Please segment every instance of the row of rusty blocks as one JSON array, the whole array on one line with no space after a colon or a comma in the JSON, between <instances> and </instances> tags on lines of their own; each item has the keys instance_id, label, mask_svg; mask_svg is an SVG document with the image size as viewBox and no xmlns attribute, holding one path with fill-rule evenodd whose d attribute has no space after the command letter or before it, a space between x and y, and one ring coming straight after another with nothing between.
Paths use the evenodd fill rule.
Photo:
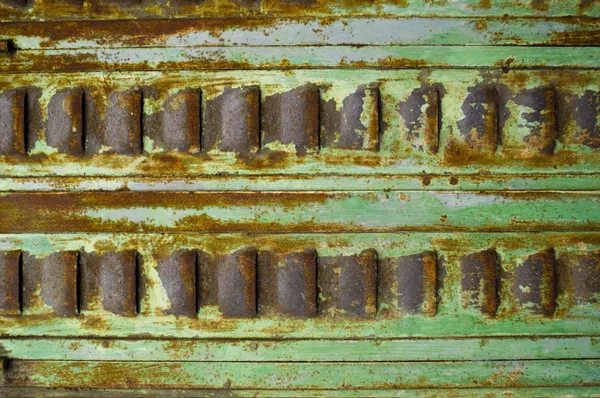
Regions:
<instances>
[{"instance_id":1,"label":"row of rusty blocks","mask_svg":"<svg viewBox=\"0 0 600 398\"><path fill-rule=\"evenodd\" d=\"M214 150L239 153L255 153L266 148L290 150L302 155L317 152L320 148L377 151L386 124L382 115L382 101L378 84L361 85L340 104L322 99L317 85L304 85L283 93L266 96L261 102L260 87L225 88L221 94L203 102L201 89L184 89L165 100L160 111L144 114L144 102L157 94L150 88L111 92L102 104L83 88L65 89L52 96L44 115L39 104L40 90L32 88L6 90L0 96L0 155L25 155L41 137L48 146L62 153L77 156L100 153L143 154L145 137L163 151L197 152ZM522 136L517 145L535 154L552 155L559 136L559 125L570 130L572 142L594 148L600 147L600 93L589 90L579 96L565 94L557 98L557 90L551 87L528 89L515 93L504 87L484 84L470 88L461 108L464 117L449 128L456 130L445 149L445 155L466 159L473 154L494 154L503 139L503 126L511 116L505 105L509 100L527 110L520 114ZM406 101L398 103L395 110L401 115L407 130L407 140L420 142L417 146L435 154L440 148L441 136L443 87L434 85L415 89Z\"/></svg>"},{"instance_id":2,"label":"row of rusty blocks","mask_svg":"<svg viewBox=\"0 0 600 398\"><path fill-rule=\"evenodd\" d=\"M0 95L0 154L6 155L25 154L37 138L40 127L45 129L46 144L62 153L78 156L88 153L110 152L132 155L143 153L143 136L148 137L159 147L167 151L219 150L227 152L252 153L271 143L277 142L283 145L292 145L297 153L303 154L320 146L347 149L377 150L379 137L378 92L376 87L359 87L356 92L345 99L343 109L337 110L334 103L324 104L320 114L318 87L302 86L286 93L268 96L261 105L259 86L250 86L241 88L225 88L221 95L206 101L203 113L201 109L201 90L186 89L168 98L163 105L164 111L147 115L143 114L144 91L139 89L110 93L104 114L83 88L68 89L54 95L48 107L46 122L42 121L40 107L30 90L22 89L9 90ZM368 122L363 124L364 112L369 113Z\"/></svg>"},{"instance_id":3,"label":"row of rusty blocks","mask_svg":"<svg viewBox=\"0 0 600 398\"><path fill-rule=\"evenodd\" d=\"M216 306L222 315L229 318L251 318L257 316L288 316L295 317L336 316L356 318L392 317L409 314L435 316L440 292L447 280L446 260L433 251L404 256L379 258L374 248L354 255L318 256L315 249L291 252L259 251L251 246L226 255L213 256L199 250L180 250L158 260L156 270L170 303L170 308L164 310L165 314L195 317L204 306ZM139 297L143 296L147 281L141 266L143 258L134 250L100 254L72 251L59 252L40 258L18 251L1 252L0 257L0 311L5 315L48 313L60 316L75 316L81 313L101 310L129 318L139 314ZM502 291L508 289L510 299L519 311L546 317L556 314L556 295L566 295L568 306L595 303L600 292L600 252L566 253L557 256L552 248L529 255L513 269L504 269L495 250L490 249L462 256L460 260L460 299L463 307L493 317L497 311Z\"/></svg>"}]
</instances>

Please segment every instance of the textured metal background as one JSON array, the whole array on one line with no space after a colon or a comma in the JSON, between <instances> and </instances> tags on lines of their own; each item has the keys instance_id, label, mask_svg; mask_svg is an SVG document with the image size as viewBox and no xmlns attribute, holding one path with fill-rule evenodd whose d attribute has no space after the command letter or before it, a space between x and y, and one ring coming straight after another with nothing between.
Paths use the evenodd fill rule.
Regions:
<instances>
[{"instance_id":1,"label":"textured metal background","mask_svg":"<svg viewBox=\"0 0 600 398\"><path fill-rule=\"evenodd\" d=\"M0 0L0 396L418 396L600 396L600 2L592 0L434 0L426 1L142 0L136 1Z\"/></svg>"}]
</instances>

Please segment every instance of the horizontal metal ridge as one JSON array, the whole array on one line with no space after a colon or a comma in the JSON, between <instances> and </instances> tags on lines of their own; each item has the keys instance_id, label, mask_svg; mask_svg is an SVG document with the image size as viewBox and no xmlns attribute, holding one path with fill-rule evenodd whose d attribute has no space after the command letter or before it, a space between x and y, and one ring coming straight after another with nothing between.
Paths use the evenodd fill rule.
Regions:
<instances>
[{"instance_id":1,"label":"horizontal metal ridge","mask_svg":"<svg viewBox=\"0 0 600 398\"><path fill-rule=\"evenodd\" d=\"M170 17L175 19L189 17L216 17L223 18L257 16L267 17L274 16L354 16L358 15L383 16L458 16L481 15L502 17L506 15L531 17L570 16L596 17L600 15L600 11L595 1L585 0L562 0L558 2L539 1L527 2L507 2L499 0L455 0L451 3L441 2L425 2L418 0L408 0L400 2L372 1L360 1L342 5L325 0L242 0L232 1L220 0L208 2L202 1L180 0L170 2L159 0L61 0L58 8L56 3L48 0L31 2L24 0L3 0L0 5L2 19L46 20L55 19L84 19L88 17L92 19L118 19Z\"/></svg>"},{"instance_id":2,"label":"horizontal metal ridge","mask_svg":"<svg viewBox=\"0 0 600 398\"><path fill-rule=\"evenodd\" d=\"M10 56L0 56L0 73L52 72L141 71L163 70L168 71L195 70L236 70L251 71L255 70L332 69L409 69L426 70L434 68L441 69L481 69L489 71L528 70L534 69L551 70L598 70L599 46L501 46L487 45L475 46L453 45L442 46L420 45L403 46L399 45L366 46L360 45L326 46L318 45L301 46L247 46L165 47L103 48L51 49L14 51Z\"/></svg>"},{"instance_id":3,"label":"horizontal metal ridge","mask_svg":"<svg viewBox=\"0 0 600 398\"><path fill-rule=\"evenodd\" d=\"M264 233L318 233L428 231L432 232L451 231L487 232L494 231L600 231L600 200L597 191L548 192L544 191L485 191L481 192L417 191L281 192L125 192L61 192L0 193L0 233L17 234L29 233L94 232L224 233L229 232Z\"/></svg>"},{"instance_id":4,"label":"horizontal metal ridge","mask_svg":"<svg viewBox=\"0 0 600 398\"><path fill-rule=\"evenodd\" d=\"M563 336L527 338L520 337L454 338L422 339L415 338L385 339L368 336L360 339L256 339L250 338L242 343L237 339L172 339L150 338L123 339L115 338L75 338L55 337L37 338L33 337L1 338L0 345L4 348L3 355L10 356L11 360L69 360L122 361L147 362L151 361L212 362L310 362L314 363L362 361L371 362L461 361L492 360L596 359L600 357L600 348L595 337L588 336L568 337Z\"/></svg>"},{"instance_id":5,"label":"horizontal metal ridge","mask_svg":"<svg viewBox=\"0 0 600 398\"><path fill-rule=\"evenodd\" d=\"M267 192L302 191L347 191L404 190L417 191L421 190L442 191L479 191L483 190L530 191L550 190L571 191L588 191L600 189L600 182L594 173L562 173L548 174L542 173L520 174L489 174L482 176L476 173L460 174L434 174L422 173L398 175L382 174L371 175L367 174L343 174L335 175L335 184L332 184L332 175L315 176L276 174L242 176L226 173L202 176L176 176L164 174L150 177L132 176L125 179L118 177L65 177L61 176L0 178L0 192L80 192L91 191L104 192L127 191L159 191L163 192L228 191Z\"/></svg>"},{"instance_id":6,"label":"horizontal metal ridge","mask_svg":"<svg viewBox=\"0 0 600 398\"><path fill-rule=\"evenodd\" d=\"M367 45L371 46L394 45L430 45L439 46L454 45L475 46L479 45L560 46L596 46L600 44L600 21L592 18L540 18L472 16L446 17L332 17L322 18L306 16L298 16L289 18L264 16L243 18L189 18L137 19L133 30L131 20L86 20L18 22L0 22L2 37L11 38L17 50L57 49L167 47L244 46L313 46Z\"/></svg>"},{"instance_id":7,"label":"horizontal metal ridge","mask_svg":"<svg viewBox=\"0 0 600 398\"><path fill-rule=\"evenodd\" d=\"M139 363L123 361L13 361L0 383L1 387L59 387L77 389L93 384L98 388L124 389L129 388L156 388L160 383L160 388L221 388L225 385L229 393L235 394L259 385L270 389L278 395L281 388L292 389L292 397L295 389L309 389L311 397L324 392L327 397L340 390L364 393L367 388L384 389L388 397L395 387L399 389L415 388L425 392L427 388L446 388L433 395L445 395L454 388L503 387L503 392L519 391L518 387L540 387L540 379L545 387L588 387L587 391L597 386L600 369L600 359L589 360L492 361L444 362L381 362L312 363L226 362L220 363L198 362L149 362ZM536 395L548 395L538 389Z\"/></svg>"}]
</instances>

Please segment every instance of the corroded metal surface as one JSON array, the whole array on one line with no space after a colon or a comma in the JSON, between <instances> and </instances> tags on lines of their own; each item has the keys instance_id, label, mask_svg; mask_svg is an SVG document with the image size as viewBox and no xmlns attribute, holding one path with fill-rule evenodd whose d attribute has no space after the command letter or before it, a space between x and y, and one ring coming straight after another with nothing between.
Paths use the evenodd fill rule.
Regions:
<instances>
[{"instance_id":1,"label":"corroded metal surface","mask_svg":"<svg viewBox=\"0 0 600 398\"><path fill-rule=\"evenodd\" d=\"M600 394L600 124L600 2L585 0L328 1L310 0L103 1L0 0L0 396L140 395L159 396L594 396Z\"/></svg>"}]
</instances>

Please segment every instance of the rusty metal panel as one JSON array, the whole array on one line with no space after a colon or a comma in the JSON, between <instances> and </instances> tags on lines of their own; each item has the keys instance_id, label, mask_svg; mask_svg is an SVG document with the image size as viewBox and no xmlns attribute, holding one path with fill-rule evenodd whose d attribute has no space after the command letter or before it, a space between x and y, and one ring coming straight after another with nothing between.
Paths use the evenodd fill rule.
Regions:
<instances>
[{"instance_id":1,"label":"rusty metal panel","mask_svg":"<svg viewBox=\"0 0 600 398\"><path fill-rule=\"evenodd\" d=\"M600 2L586 0L478 1L177 0L0 0L0 396L465 396L600 396L600 97Z\"/></svg>"}]
</instances>

